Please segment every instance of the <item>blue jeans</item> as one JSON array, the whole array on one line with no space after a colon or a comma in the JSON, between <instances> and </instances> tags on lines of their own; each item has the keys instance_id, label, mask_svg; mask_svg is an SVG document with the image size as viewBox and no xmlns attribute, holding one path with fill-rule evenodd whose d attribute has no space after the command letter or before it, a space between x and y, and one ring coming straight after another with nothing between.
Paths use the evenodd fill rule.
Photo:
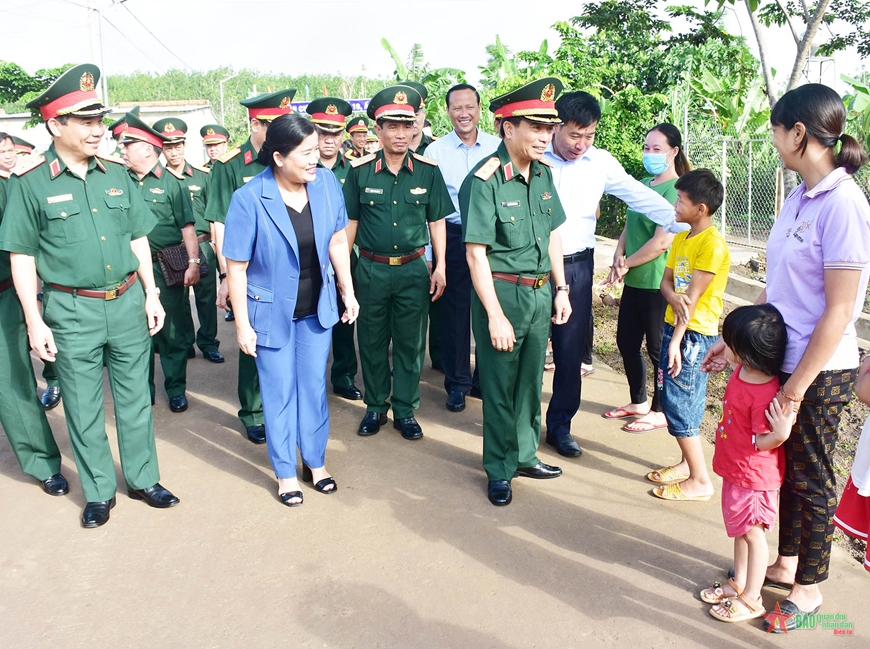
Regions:
<instances>
[{"instance_id":1,"label":"blue jeans","mask_svg":"<svg viewBox=\"0 0 870 649\"><path fill-rule=\"evenodd\" d=\"M707 373L700 372L700 364L709 349L717 340L718 336L708 336L689 330L685 332L680 345L682 368L679 375L673 378L668 374L668 351L674 332L674 326L665 323L663 332L657 381L661 394L661 404L668 423L668 429L671 435L677 438L699 436L706 403L706 395Z\"/></svg>"}]
</instances>

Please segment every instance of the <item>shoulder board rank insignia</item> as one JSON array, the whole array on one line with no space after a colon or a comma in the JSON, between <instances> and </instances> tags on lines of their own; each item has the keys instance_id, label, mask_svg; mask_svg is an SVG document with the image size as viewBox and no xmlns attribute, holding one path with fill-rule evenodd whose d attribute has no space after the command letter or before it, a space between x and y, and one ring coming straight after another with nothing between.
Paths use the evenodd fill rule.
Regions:
<instances>
[{"instance_id":1,"label":"shoulder board rank insignia","mask_svg":"<svg viewBox=\"0 0 870 649\"><path fill-rule=\"evenodd\" d=\"M116 197L121 196L124 194L123 190L114 188L107 190L105 190L106 195L112 197Z\"/></svg>"},{"instance_id":2,"label":"shoulder board rank insignia","mask_svg":"<svg viewBox=\"0 0 870 649\"><path fill-rule=\"evenodd\" d=\"M226 153L217 160L222 163L227 162L242 152L240 147L236 147Z\"/></svg>"},{"instance_id":3,"label":"shoulder board rank insignia","mask_svg":"<svg viewBox=\"0 0 870 649\"><path fill-rule=\"evenodd\" d=\"M46 160L44 156L39 156L32 159L28 164L21 168L16 168L13 172L16 176L20 177L44 163Z\"/></svg>"},{"instance_id":4,"label":"shoulder board rank insignia","mask_svg":"<svg viewBox=\"0 0 870 649\"><path fill-rule=\"evenodd\" d=\"M173 170L166 166L166 170L172 175L180 180L185 180L183 172L177 172Z\"/></svg>"},{"instance_id":5,"label":"shoulder board rank insignia","mask_svg":"<svg viewBox=\"0 0 870 649\"><path fill-rule=\"evenodd\" d=\"M353 149L349 149L344 153L344 157L350 160L353 160L356 156L355 152Z\"/></svg>"},{"instance_id":6,"label":"shoulder board rank insignia","mask_svg":"<svg viewBox=\"0 0 870 649\"><path fill-rule=\"evenodd\" d=\"M122 165L124 165L124 161L121 157L107 156L100 154L96 154L98 159L107 161Z\"/></svg>"},{"instance_id":7,"label":"shoulder board rank insignia","mask_svg":"<svg viewBox=\"0 0 870 649\"><path fill-rule=\"evenodd\" d=\"M552 168L552 164L548 161L547 160L542 158L541 160L538 160L539 163L548 167Z\"/></svg>"},{"instance_id":8,"label":"shoulder board rank insignia","mask_svg":"<svg viewBox=\"0 0 870 649\"><path fill-rule=\"evenodd\" d=\"M194 164L190 164L189 166L198 171L208 174L210 173L211 169L207 167Z\"/></svg>"},{"instance_id":9,"label":"shoulder board rank insignia","mask_svg":"<svg viewBox=\"0 0 870 649\"><path fill-rule=\"evenodd\" d=\"M483 180L489 180L496 170L501 166L500 160L497 156L491 158L473 174Z\"/></svg>"},{"instance_id":10,"label":"shoulder board rank insignia","mask_svg":"<svg viewBox=\"0 0 870 649\"><path fill-rule=\"evenodd\" d=\"M0 178L7 179L12 175L9 171L1 170L0 170Z\"/></svg>"},{"instance_id":11,"label":"shoulder board rank insignia","mask_svg":"<svg viewBox=\"0 0 870 649\"><path fill-rule=\"evenodd\" d=\"M251 150L247 150L244 154L244 162L247 166L248 165L252 163L254 159L253 157L253 153Z\"/></svg>"},{"instance_id":12,"label":"shoulder board rank insignia","mask_svg":"<svg viewBox=\"0 0 870 649\"><path fill-rule=\"evenodd\" d=\"M358 167L373 161L378 157L375 153L371 153L361 158L352 160L351 165L354 169Z\"/></svg>"},{"instance_id":13,"label":"shoulder board rank insignia","mask_svg":"<svg viewBox=\"0 0 870 649\"><path fill-rule=\"evenodd\" d=\"M412 153L412 157L421 162L434 166L438 166L437 160L421 155L417 153Z\"/></svg>"},{"instance_id":14,"label":"shoulder board rank insignia","mask_svg":"<svg viewBox=\"0 0 870 649\"><path fill-rule=\"evenodd\" d=\"M157 187L152 187L154 188L150 188L150 192L154 194L161 195L165 193L165 192L166 191L161 188Z\"/></svg>"}]
</instances>

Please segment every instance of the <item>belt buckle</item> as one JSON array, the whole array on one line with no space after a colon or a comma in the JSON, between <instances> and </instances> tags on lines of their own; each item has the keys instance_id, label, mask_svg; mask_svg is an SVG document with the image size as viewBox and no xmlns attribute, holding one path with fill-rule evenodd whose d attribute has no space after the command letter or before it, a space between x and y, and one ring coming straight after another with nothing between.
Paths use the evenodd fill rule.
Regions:
<instances>
[{"instance_id":1,"label":"belt buckle","mask_svg":"<svg viewBox=\"0 0 870 649\"><path fill-rule=\"evenodd\" d=\"M389 265L392 266L398 266L402 265L402 257L400 256L393 256L389 257Z\"/></svg>"},{"instance_id":2,"label":"belt buckle","mask_svg":"<svg viewBox=\"0 0 870 649\"><path fill-rule=\"evenodd\" d=\"M104 299L107 301L113 300L118 298L118 294L119 288L117 287L110 290L105 291Z\"/></svg>"},{"instance_id":3,"label":"belt buckle","mask_svg":"<svg viewBox=\"0 0 870 649\"><path fill-rule=\"evenodd\" d=\"M534 288L537 289L541 288L546 284L547 280L547 276L545 275L538 275L535 281Z\"/></svg>"}]
</instances>

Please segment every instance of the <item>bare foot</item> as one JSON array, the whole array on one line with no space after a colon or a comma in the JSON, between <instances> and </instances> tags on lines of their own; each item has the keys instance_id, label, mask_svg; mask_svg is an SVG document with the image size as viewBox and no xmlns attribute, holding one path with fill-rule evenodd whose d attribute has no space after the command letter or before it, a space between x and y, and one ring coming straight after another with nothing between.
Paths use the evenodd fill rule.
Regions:
<instances>
[{"instance_id":1,"label":"bare foot","mask_svg":"<svg viewBox=\"0 0 870 649\"><path fill-rule=\"evenodd\" d=\"M327 470L326 471L325 466L317 469L311 468L312 478L312 483L316 484L322 480L332 477ZM322 491L325 493L332 492L335 488L335 484L330 484Z\"/></svg>"},{"instance_id":2,"label":"bare foot","mask_svg":"<svg viewBox=\"0 0 870 649\"><path fill-rule=\"evenodd\" d=\"M648 403L637 404L631 403L626 405L619 407L605 413L604 417L608 419L618 419L632 417L638 417L645 416L651 411Z\"/></svg>"},{"instance_id":3,"label":"bare foot","mask_svg":"<svg viewBox=\"0 0 870 649\"><path fill-rule=\"evenodd\" d=\"M300 491L298 480L294 477L289 479L278 479L278 491L279 497L281 494ZM303 500L300 498L294 498L289 501L292 503L297 503Z\"/></svg>"},{"instance_id":4,"label":"bare foot","mask_svg":"<svg viewBox=\"0 0 870 649\"><path fill-rule=\"evenodd\" d=\"M692 477L679 483L678 484L684 495L688 498L695 498L699 497L712 496L714 492L713 486L710 482L702 483Z\"/></svg>"},{"instance_id":5,"label":"bare foot","mask_svg":"<svg viewBox=\"0 0 870 649\"><path fill-rule=\"evenodd\" d=\"M773 564L767 567L766 572L766 578L771 581L790 585L794 584L795 574L797 565L796 561L785 561L778 558ZM786 564L794 563L794 565L788 565Z\"/></svg>"},{"instance_id":6,"label":"bare foot","mask_svg":"<svg viewBox=\"0 0 870 649\"><path fill-rule=\"evenodd\" d=\"M667 420L662 412L650 411L645 415L634 421L625 425L623 429L628 432L639 433L645 433L660 429L667 426Z\"/></svg>"}]
</instances>

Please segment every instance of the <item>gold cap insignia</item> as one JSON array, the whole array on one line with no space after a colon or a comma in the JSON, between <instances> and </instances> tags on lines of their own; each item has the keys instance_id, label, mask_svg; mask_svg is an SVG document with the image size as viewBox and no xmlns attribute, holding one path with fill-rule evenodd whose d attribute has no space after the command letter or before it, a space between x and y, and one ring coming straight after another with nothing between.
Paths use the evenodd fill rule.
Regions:
<instances>
[{"instance_id":1,"label":"gold cap insignia","mask_svg":"<svg viewBox=\"0 0 870 649\"><path fill-rule=\"evenodd\" d=\"M364 126L366 125L364 120L362 119L360 119L357 124L360 126Z\"/></svg>"},{"instance_id":2,"label":"gold cap insignia","mask_svg":"<svg viewBox=\"0 0 870 649\"><path fill-rule=\"evenodd\" d=\"M173 124L171 123L166 123L164 130L166 132L171 132L175 130L176 130Z\"/></svg>"},{"instance_id":3,"label":"gold cap insignia","mask_svg":"<svg viewBox=\"0 0 870 649\"><path fill-rule=\"evenodd\" d=\"M405 92L400 91L395 94L394 100L394 104L407 104L407 98Z\"/></svg>"},{"instance_id":4,"label":"gold cap insignia","mask_svg":"<svg viewBox=\"0 0 870 649\"><path fill-rule=\"evenodd\" d=\"M215 133L214 129L210 128L208 128L206 132L206 135L215 135Z\"/></svg>"},{"instance_id":5,"label":"gold cap insignia","mask_svg":"<svg viewBox=\"0 0 870 649\"><path fill-rule=\"evenodd\" d=\"M338 111L336 106L332 104L331 104L329 105L328 105L325 111L326 114L334 115L338 114Z\"/></svg>"},{"instance_id":6,"label":"gold cap insignia","mask_svg":"<svg viewBox=\"0 0 870 649\"><path fill-rule=\"evenodd\" d=\"M290 98L285 96L281 101L278 107L281 109L285 109L289 106L291 102Z\"/></svg>"},{"instance_id":7,"label":"gold cap insignia","mask_svg":"<svg viewBox=\"0 0 870 649\"><path fill-rule=\"evenodd\" d=\"M85 72L80 79L80 90L83 92L89 92L95 90L94 76L89 72Z\"/></svg>"},{"instance_id":8,"label":"gold cap insignia","mask_svg":"<svg viewBox=\"0 0 870 649\"><path fill-rule=\"evenodd\" d=\"M550 102L554 101L555 93L555 86L552 84L547 84L543 89L541 95L540 100L546 102Z\"/></svg>"}]
</instances>

